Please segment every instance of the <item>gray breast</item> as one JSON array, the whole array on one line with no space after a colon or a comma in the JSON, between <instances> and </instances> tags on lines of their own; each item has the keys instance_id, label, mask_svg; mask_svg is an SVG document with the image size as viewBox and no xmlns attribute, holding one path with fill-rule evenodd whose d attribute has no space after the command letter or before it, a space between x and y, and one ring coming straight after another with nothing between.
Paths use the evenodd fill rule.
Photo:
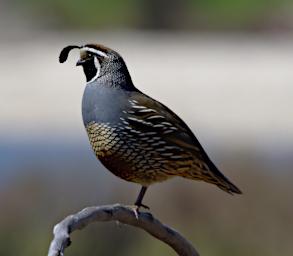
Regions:
<instances>
[{"instance_id":1,"label":"gray breast","mask_svg":"<svg viewBox=\"0 0 293 256\"><path fill-rule=\"evenodd\" d=\"M110 88L102 86L96 83L91 83L86 86L83 97L82 104L82 112L84 125L87 126L87 124L93 121L97 123L114 123L118 122L121 115L122 110L124 109L126 104L128 103L127 96L124 91L114 88Z\"/></svg>"}]
</instances>

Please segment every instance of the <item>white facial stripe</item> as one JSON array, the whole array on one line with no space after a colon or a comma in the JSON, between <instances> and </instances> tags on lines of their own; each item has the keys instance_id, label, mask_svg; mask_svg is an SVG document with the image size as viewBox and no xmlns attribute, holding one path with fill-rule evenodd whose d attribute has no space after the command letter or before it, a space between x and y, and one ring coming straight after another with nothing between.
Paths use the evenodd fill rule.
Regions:
<instances>
[{"instance_id":1,"label":"white facial stripe","mask_svg":"<svg viewBox=\"0 0 293 256\"><path fill-rule=\"evenodd\" d=\"M87 47L83 47L82 50L88 51L103 57L108 58L108 55L105 53L99 50L93 48Z\"/></svg>"},{"instance_id":2,"label":"white facial stripe","mask_svg":"<svg viewBox=\"0 0 293 256\"><path fill-rule=\"evenodd\" d=\"M97 70L97 72L95 76L89 81L86 83L90 83L92 82L99 77L100 73L100 71L101 67L98 59L95 55L94 58L94 63Z\"/></svg>"}]
</instances>

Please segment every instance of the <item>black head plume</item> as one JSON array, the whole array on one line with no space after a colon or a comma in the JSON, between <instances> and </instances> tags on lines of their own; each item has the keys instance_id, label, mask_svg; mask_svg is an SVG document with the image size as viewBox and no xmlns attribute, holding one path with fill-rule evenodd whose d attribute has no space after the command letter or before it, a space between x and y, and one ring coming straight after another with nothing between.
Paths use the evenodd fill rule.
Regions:
<instances>
[{"instance_id":1,"label":"black head plume","mask_svg":"<svg viewBox=\"0 0 293 256\"><path fill-rule=\"evenodd\" d=\"M59 61L60 63L64 63L67 59L70 51L73 49L79 49L83 47L72 45L70 45L66 47L62 49L62 50L59 56Z\"/></svg>"}]
</instances>

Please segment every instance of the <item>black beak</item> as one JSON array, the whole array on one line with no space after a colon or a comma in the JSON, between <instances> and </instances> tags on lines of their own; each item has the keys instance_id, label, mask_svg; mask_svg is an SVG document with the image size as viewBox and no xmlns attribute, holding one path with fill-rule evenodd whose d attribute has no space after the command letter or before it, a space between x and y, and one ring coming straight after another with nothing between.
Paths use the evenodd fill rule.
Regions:
<instances>
[{"instance_id":1,"label":"black beak","mask_svg":"<svg viewBox=\"0 0 293 256\"><path fill-rule=\"evenodd\" d=\"M79 59L76 64L76 66L80 66L84 64L85 62L85 60Z\"/></svg>"}]
</instances>

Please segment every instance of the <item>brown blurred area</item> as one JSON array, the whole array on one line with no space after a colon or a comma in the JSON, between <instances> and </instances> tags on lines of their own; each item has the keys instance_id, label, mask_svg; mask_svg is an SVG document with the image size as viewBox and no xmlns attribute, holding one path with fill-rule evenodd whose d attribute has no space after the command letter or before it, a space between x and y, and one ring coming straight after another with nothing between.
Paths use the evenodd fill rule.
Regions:
<instances>
[{"instance_id":1,"label":"brown blurred area","mask_svg":"<svg viewBox=\"0 0 293 256\"><path fill-rule=\"evenodd\" d=\"M90 1L29 1L25 3L16 0L1 2L0 15L0 179L0 255L46 255L54 224L66 216L87 206L117 203L133 204L140 186L120 180L104 169L98 162L92 152L81 119L81 100L85 81L81 70L74 66L79 53L74 51L65 65L58 64L58 53L65 45L92 42L103 43L119 51L124 57L137 87L153 97L163 102L181 116L191 128L212 159L223 173L231 179L245 193L240 196L230 196L212 185L178 178L150 187L144 202L151 207L152 213L162 221L178 230L193 242L202 255L276 255L289 256L293 253L292 234L293 153L292 84L293 35L292 2L287 0L191 1ZM127 226L117 226L114 222L94 225L73 235L73 243L65 255L176 255L170 249L141 231Z\"/></svg>"}]
</instances>

